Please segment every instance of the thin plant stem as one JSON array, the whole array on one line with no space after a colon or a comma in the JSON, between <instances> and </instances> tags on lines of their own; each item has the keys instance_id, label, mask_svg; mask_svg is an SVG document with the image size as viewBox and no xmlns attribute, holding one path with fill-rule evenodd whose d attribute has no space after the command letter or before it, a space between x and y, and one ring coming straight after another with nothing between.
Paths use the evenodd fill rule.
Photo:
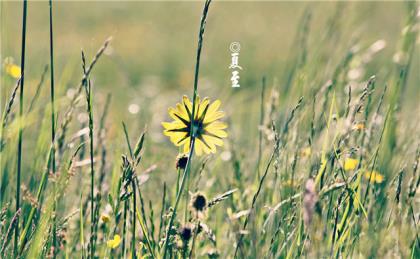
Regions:
<instances>
[{"instance_id":1,"label":"thin plant stem","mask_svg":"<svg viewBox=\"0 0 420 259\"><path fill-rule=\"evenodd\" d=\"M94 223L93 223L95 218L94 215L94 200L95 202L94 195L94 181L95 175L93 161L93 124L91 100L91 86L89 82L89 94L88 92L89 98L89 125L90 145L90 161L91 181L90 187L91 201L91 240L92 242L93 240L93 232ZM94 258L94 244L91 242L91 248L90 246L91 252L91 258Z\"/></svg>"},{"instance_id":2,"label":"thin plant stem","mask_svg":"<svg viewBox=\"0 0 420 259\"><path fill-rule=\"evenodd\" d=\"M139 186L136 188L137 182L135 179L135 175L131 176L134 178L131 182L132 194L132 198L133 196L132 202L133 208L131 216L131 239L131 258L137 258L136 255L135 245L136 241L136 223L137 201L136 190L137 188L139 192L139 195L141 195ZM126 219L129 208L128 200L127 200L125 201L124 202L124 212L123 233L124 231L123 237L123 241L122 248L124 256L125 256L125 250L126 224ZM133 161L137 160L135 156L139 154L137 154L132 150L128 134L128 131L125 123L123 121L122 124L127 145L129 150L130 156L132 161ZM144 215L144 211L142 214Z\"/></svg>"},{"instance_id":3,"label":"thin plant stem","mask_svg":"<svg viewBox=\"0 0 420 259\"><path fill-rule=\"evenodd\" d=\"M187 178L186 182L187 180L186 187L186 191L184 193L185 200L184 215L184 224L188 223L187 222L188 214L188 201L190 186L190 174L188 174Z\"/></svg>"},{"instance_id":4,"label":"thin plant stem","mask_svg":"<svg viewBox=\"0 0 420 259\"><path fill-rule=\"evenodd\" d=\"M27 113L30 113L32 110L39 97L41 90L42 87L45 79L46 74L48 71L48 65L46 65L45 64L44 69L41 75L40 80L37 85L34 96L32 98L28 108Z\"/></svg>"},{"instance_id":5,"label":"thin plant stem","mask_svg":"<svg viewBox=\"0 0 420 259\"><path fill-rule=\"evenodd\" d=\"M174 196L177 196L179 192L179 182L180 178L181 170L179 167L177 170L177 174L176 189L176 195Z\"/></svg>"},{"instance_id":6,"label":"thin plant stem","mask_svg":"<svg viewBox=\"0 0 420 259\"><path fill-rule=\"evenodd\" d=\"M94 223L95 219L94 210L94 204L95 200L94 193L94 187L95 183L94 181L95 175L93 161L94 156L93 139L93 122L92 99L92 94L91 83L88 79L86 75L87 71L85 65L85 59L83 51L82 54L82 64L83 70L85 77L84 84L86 93L87 107L89 119L89 127L90 149L90 175L91 173L90 189L91 211L90 210L91 218L91 224L90 247L90 258L94 258L95 249L95 245L93 244L94 240Z\"/></svg>"},{"instance_id":7,"label":"thin plant stem","mask_svg":"<svg viewBox=\"0 0 420 259\"><path fill-rule=\"evenodd\" d=\"M18 212L20 208L20 195L21 173L22 152L23 136L23 124L22 120L23 112L24 85L25 61L26 34L27 5L27 0L24 0L23 5L23 12L22 31L22 35L21 58L21 71L20 94L19 117L20 121L19 124L18 147L17 168L16 191L16 212ZM15 225L14 248L14 254L16 258L18 255L18 249L19 227L19 219L18 217Z\"/></svg>"},{"instance_id":8,"label":"thin plant stem","mask_svg":"<svg viewBox=\"0 0 420 259\"><path fill-rule=\"evenodd\" d=\"M201 19L200 26L198 44L197 51L197 55L195 69L194 83L193 98L192 114L191 121L192 122L194 118L195 114L195 104L197 95L198 83L198 79L200 64L202 46L203 42L203 38L206 22L207 15L211 0L206 0ZM193 136L194 131L194 127L191 127L190 132L191 136ZM192 143L192 139L191 137L191 141Z\"/></svg>"},{"instance_id":9,"label":"thin plant stem","mask_svg":"<svg viewBox=\"0 0 420 259\"><path fill-rule=\"evenodd\" d=\"M160 220L158 234L158 239L160 239L163 223L163 218L165 210L165 206L166 192L166 182L164 182L163 190L162 201L162 206L160 214ZM177 184L178 186L178 182L179 182L178 180ZM178 174L179 175L179 171ZM179 176L177 177L179 178Z\"/></svg>"},{"instance_id":10,"label":"thin plant stem","mask_svg":"<svg viewBox=\"0 0 420 259\"><path fill-rule=\"evenodd\" d=\"M18 251L19 255L22 253L24 248L27 241L27 235L31 226L32 226L32 221L38 209L37 207L32 207L26 220L26 222L22 232L20 236L19 242L19 246ZM45 189L47 184L49 172L50 163L52 147L50 146L46 159L45 164L45 169L41 177L41 179L38 187L36 199L38 203L41 200L43 192Z\"/></svg>"},{"instance_id":11,"label":"thin plant stem","mask_svg":"<svg viewBox=\"0 0 420 259\"><path fill-rule=\"evenodd\" d=\"M197 222L194 229L194 234L192 242L191 249L189 254L189 258L192 259L194 255L195 246L197 237L199 233L200 225L200 221L197 221Z\"/></svg>"},{"instance_id":12,"label":"thin plant stem","mask_svg":"<svg viewBox=\"0 0 420 259\"><path fill-rule=\"evenodd\" d=\"M258 180L260 177L260 165L262 153L262 141L263 133L261 127L263 126L264 120L264 99L266 82L266 78L265 75L262 79L261 99L260 110L260 119L258 131L259 132L258 149L258 153L256 167L257 174Z\"/></svg>"},{"instance_id":13,"label":"thin plant stem","mask_svg":"<svg viewBox=\"0 0 420 259\"><path fill-rule=\"evenodd\" d=\"M125 200L124 202L124 206L123 223L123 230L122 247L122 254L123 258L125 258L126 236L126 230L127 220L127 216L128 206L129 208L128 200Z\"/></svg>"},{"instance_id":14,"label":"thin plant stem","mask_svg":"<svg viewBox=\"0 0 420 259\"><path fill-rule=\"evenodd\" d=\"M0 154L3 150L5 145L4 134L5 129L6 129L8 118L11 113L11 111L16 95L19 88L20 87L21 77L16 81L16 83L13 89L10 97L4 109L3 115L2 118L1 130L0 137ZM1 159L0 162L1 164Z\"/></svg>"},{"instance_id":15,"label":"thin plant stem","mask_svg":"<svg viewBox=\"0 0 420 259\"><path fill-rule=\"evenodd\" d=\"M180 191L176 197L176 199L173 211L169 220L168 227L166 233L166 234L163 251L164 251L163 255L163 259L167 259L167 253L170 234L171 229L176 215L177 209L186 181L187 178L190 171L190 168L191 160L194 149L195 138L192 138L190 146L190 150L185 170L183 174L180 187Z\"/></svg>"},{"instance_id":16,"label":"thin plant stem","mask_svg":"<svg viewBox=\"0 0 420 259\"><path fill-rule=\"evenodd\" d=\"M132 251L131 258L136 259L136 249L135 251L136 245L135 247L136 241L136 219L135 215L137 210L136 201L136 182L134 181L132 181L132 189L133 201L132 220ZM135 175L134 177L136 177Z\"/></svg>"},{"instance_id":17,"label":"thin plant stem","mask_svg":"<svg viewBox=\"0 0 420 259\"><path fill-rule=\"evenodd\" d=\"M53 29L52 4L52 0L49 0L49 25L50 33L49 37L50 41L50 67L51 65L50 74L50 84L51 118L51 141L52 145L51 156L51 170L54 175L56 171L55 150L54 142L55 136L55 109L54 78L54 60L53 37ZM54 246L53 253L53 258L56 258L57 239L56 236L57 227L56 222L56 214L57 202L54 197L53 220L53 248ZM56 187L54 184L54 190Z\"/></svg>"}]
</instances>

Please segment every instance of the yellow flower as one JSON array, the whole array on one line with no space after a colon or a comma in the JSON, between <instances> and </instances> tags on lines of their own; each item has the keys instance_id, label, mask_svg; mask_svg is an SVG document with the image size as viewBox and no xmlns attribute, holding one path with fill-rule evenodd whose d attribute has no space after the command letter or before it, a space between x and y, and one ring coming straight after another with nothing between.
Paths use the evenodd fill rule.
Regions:
<instances>
[{"instance_id":1,"label":"yellow flower","mask_svg":"<svg viewBox=\"0 0 420 259\"><path fill-rule=\"evenodd\" d=\"M311 148L309 147L305 147L307 148L302 148L300 154L301 152L301 156L304 157L309 157L311 154Z\"/></svg>"},{"instance_id":2,"label":"yellow flower","mask_svg":"<svg viewBox=\"0 0 420 259\"><path fill-rule=\"evenodd\" d=\"M377 183L379 184L383 182L384 178L385 177L378 172L374 170L370 172L366 172L365 175L365 177L368 181L370 178L370 182L373 183Z\"/></svg>"},{"instance_id":3,"label":"yellow flower","mask_svg":"<svg viewBox=\"0 0 420 259\"><path fill-rule=\"evenodd\" d=\"M364 130L365 128L365 127L364 123L358 123L352 127L354 128L352 129L357 130Z\"/></svg>"},{"instance_id":4,"label":"yellow flower","mask_svg":"<svg viewBox=\"0 0 420 259\"><path fill-rule=\"evenodd\" d=\"M110 219L109 215L104 213L105 214L102 214L100 218L101 218L102 222L107 223L111 220Z\"/></svg>"},{"instance_id":5,"label":"yellow flower","mask_svg":"<svg viewBox=\"0 0 420 259\"><path fill-rule=\"evenodd\" d=\"M185 153L189 152L191 139L191 124L193 128L192 133L195 139L195 153L199 156L205 153L207 154L216 152L216 146L223 146L223 138L227 137L226 129L228 125L218 120L224 117L224 112L218 110L221 103L219 99L210 104L210 99L204 98L200 103L200 99L197 95L195 106L194 118L192 121L192 104L187 96L183 96L182 104L177 103L176 108L168 108L169 116L175 120L171 122L162 122L162 126L164 127L164 135L168 136L173 143L177 146L183 146L183 152Z\"/></svg>"},{"instance_id":6,"label":"yellow flower","mask_svg":"<svg viewBox=\"0 0 420 259\"><path fill-rule=\"evenodd\" d=\"M9 58L8 57L5 61L4 65L5 67L5 72L12 77L18 79L21 75L21 68L15 64L13 63L13 59Z\"/></svg>"},{"instance_id":7,"label":"yellow flower","mask_svg":"<svg viewBox=\"0 0 420 259\"><path fill-rule=\"evenodd\" d=\"M351 158L347 158L346 160L345 158L344 165L344 169L345 171L349 171L353 170L357 167L358 163L358 160L356 159Z\"/></svg>"},{"instance_id":8,"label":"yellow flower","mask_svg":"<svg viewBox=\"0 0 420 259\"><path fill-rule=\"evenodd\" d=\"M113 239L107 241L107 245L108 247L113 249L119 246L119 245L121 241L121 237L117 234L115 234Z\"/></svg>"}]
</instances>

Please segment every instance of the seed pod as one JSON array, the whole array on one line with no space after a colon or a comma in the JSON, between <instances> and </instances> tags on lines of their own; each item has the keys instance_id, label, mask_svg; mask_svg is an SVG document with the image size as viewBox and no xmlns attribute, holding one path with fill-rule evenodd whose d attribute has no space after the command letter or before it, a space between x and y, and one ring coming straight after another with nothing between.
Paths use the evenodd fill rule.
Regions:
<instances>
[{"instance_id":1,"label":"seed pod","mask_svg":"<svg viewBox=\"0 0 420 259\"><path fill-rule=\"evenodd\" d=\"M186 167L188 159L188 154L182 154L178 155L178 156L176 160L176 168L177 170L180 169L184 170Z\"/></svg>"},{"instance_id":2,"label":"seed pod","mask_svg":"<svg viewBox=\"0 0 420 259\"><path fill-rule=\"evenodd\" d=\"M196 217L200 217L204 216L204 214L207 208L208 203L205 195L199 192L197 192L191 197L190 204L191 209Z\"/></svg>"},{"instance_id":3,"label":"seed pod","mask_svg":"<svg viewBox=\"0 0 420 259\"><path fill-rule=\"evenodd\" d=\"M191 239L192 235L192 229L190 225L188 224L180 228L178 232L179 232L179 235L184 242L188 242Z\"/></svg>"}]
</instances>

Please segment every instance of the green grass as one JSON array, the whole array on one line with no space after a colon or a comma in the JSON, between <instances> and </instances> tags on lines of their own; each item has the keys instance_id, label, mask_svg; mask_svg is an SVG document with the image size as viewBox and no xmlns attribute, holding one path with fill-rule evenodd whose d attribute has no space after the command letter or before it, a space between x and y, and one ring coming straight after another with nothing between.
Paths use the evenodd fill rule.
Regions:
<instances>
[{"instance_id":1,"label":"green grass","mask_svg":"<svg viewBox=\"0 0 420 259\"><path fill-rule=\"evenodd\" d=\"M100 3L28 2L0 2L2 47L2 59L12 55L23 72L21 78L12 77L5 62L1 74L3 104L0 149L0 258L360 258L420 258L418 187L420 183L419 100L419 5L413 1L389 3L329 2L265 2L146 3L142 2ZM229 134L215 154L199 156L194 153L199 134L190 127L191 143L185 164L180 166L180 150L165 137L160 122L168 120L167 108L179 103L185 93L193 100L192 117L196 112L196 96L221 99ZM230 88L229 44L233 41L240 41L241 88ZM197 196L205 200L204 210L197 209ZM358 163L349 169L348 158L356 159ZM50 89L42 87L44 83L50 83Z\"/></svg>"}]
</instances>

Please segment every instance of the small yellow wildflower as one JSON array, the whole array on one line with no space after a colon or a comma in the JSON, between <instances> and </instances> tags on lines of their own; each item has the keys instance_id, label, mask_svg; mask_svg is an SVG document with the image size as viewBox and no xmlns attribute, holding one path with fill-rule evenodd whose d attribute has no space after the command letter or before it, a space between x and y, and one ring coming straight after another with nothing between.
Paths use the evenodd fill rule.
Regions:
<instances>
[{"instance_id":1,"label":"small yellow wildflower","mask_svg":"<svg viewBox=\"0 0 420 259\"><path fill-rule=\"evenodd\" d=\"M182 104L177 103L176 108L169 108L167 113L175 120L171 122L163 122L162 125L164 128L164 135L168 136L173 143L177 146L183 146L183 153L189 152L191 139L191 125L192 127L192 134L195 139L195 153L199 156L205 153L207 154L216 152L216 146L223 146L223 141L222 139L227 137L226 129L228 125L218 120L224 116L224 112L218 110L221 103L219 99L210 104L210 101L207 97L200 101L200 97L197 96L195 104L194 119L192 119L192 104L187 96L183 96Z\"/></svg>"},{"instance_id":2,"label":"small yellow wildflower","mask_svg":"<svg viewBox=\"0 0 420 259\"><path fill-rule=\"evenodd\" d=\"M370 178L370 182L373 183L377 183L379 184L383 182L384 178L385 177L378 172L374 170L370 172L366 172L365 175L365 177L368 181Z\"/></svg>"},{"instance_id":3,"label":"small yellow wildflower","mask_svg":"<svg viewBox=\"0 0 420 259\"><path fill-rule=\"evenodd\" d=\"M353 170L357 167L358 163L359 163L357 159L350 158L346 158L348 159L345 159L344 164L344 169L345 171L349 171Z\"/></svg>"},{"instance_id":4,"label":"small yellow wildflower","mask_svg":"<svg viewBox=\"0 0 420 259\"><path fill-rule=\"evenodd\" d=\"M121 237L117 234L115 234L113 239L107 241L107 245L108 247L113 249L117 247L118 247L121 242Z\"/></svg>"},{"instance_id":5,"label":"small yellow wildflower","mask_svg":"<svg viewBox=\"0 0 420 259\"><path fill-rule=\"evenodd\" d=\"M356 130L364 130L365 128L365 127L364 123L356 123L358 124L354 125L353 129Z\"/></svg>"},{"instance_id":6,"label":"small yellow wildflower","mask_svg":"<svg viewBox=\"0 0 420 259\"><path fill-rule=\"evenodd\" d=\"M14 78L18 79L21 75L21 69L18 65L14 64L13 59L11 58L6 58L4 63L5 71L7 74Z\"/></svg>"},{"instance_id":7,"label":"small yellow wildflower","mask_svg":"<svg viewBox=\"0 0 420 259\"><path fill-rule=\"evenodd\" d=\"M304 157L309 157L311 154L311 148L309 147L305 147L307 148L302 148L301 151L301 156Z\"/></svg>"},{"instance_id":8,"label":"small yellow wildflower","mask_svg":"<svg viewBox=\"0 0 420 259\"><path fill-rule=\"evenodd\" d=\"M105 214L102 214L100 218L102 221L102 222L107 223L110 221L110 216L109 215L104 213Z\"/></svg>"}]
</instances>

